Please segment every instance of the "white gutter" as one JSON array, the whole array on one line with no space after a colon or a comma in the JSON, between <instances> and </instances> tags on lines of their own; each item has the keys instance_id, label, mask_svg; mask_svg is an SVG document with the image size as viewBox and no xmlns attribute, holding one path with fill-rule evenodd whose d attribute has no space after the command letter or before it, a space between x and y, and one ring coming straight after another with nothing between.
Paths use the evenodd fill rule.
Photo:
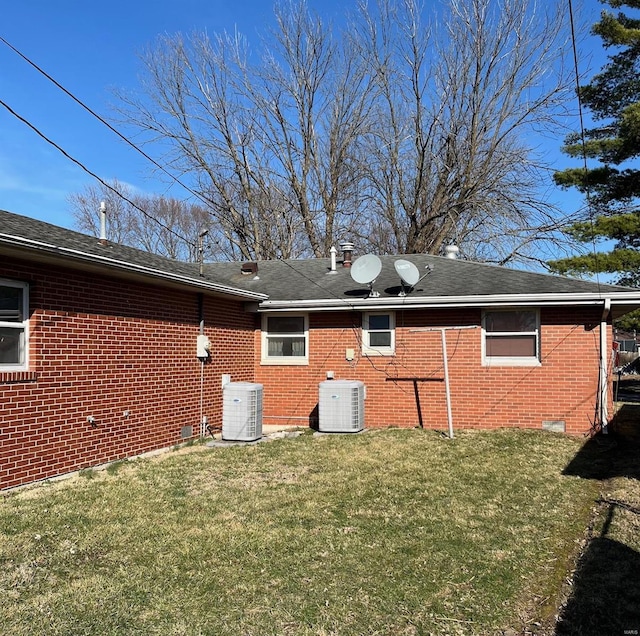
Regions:
<instances>
[{"instance_id":1,"label":"white gutter","mask_svg":"<svg viewBox=\"0 0 640 636\"><path fill-rule=\"evenodd\" d=\"M602 305L602 296L598 293L582 293L530 294L512 294L436 297L396 297L349 299L336 298L311 300L266 300L259 304L258 311L298 311L307 309L317 311L333 311L343 309L361 310L423 308L448 308L478 306L523 306L527 305L548 306L584 305L598 307ZM640 304L640 292L635 291L615 293L615 304Z\"/></svg>"},{"instance_id":2,"label":"white gutter","mask_svg":"<svg viewBox=\"0 0 640 636\"><path fill-rule=\"evenodd\" d=\"M260 301L269 298L266 294L253 292L203 280L197 277L192 277L182 274L174 273L103 256L69 248L60 247L42 242L4 234L0 234L0 244L12 247L25 248L56 256L61 256L85 263L95 264L145 276L156 278L213 292L240 297L246 300L255 300Z\"/></svg>"},{"instance_id":3,"label":"white gutter","mask_svg":"<svg viewBox=\"0 0 640 636\"><path fill-rule=\"evenodd\" d=\"M607 405L608 395L607 368L609 357L607 345L608 318L611 308L611 298L605 297L604 301L600 327L600 357L599 380L599 412L602 434L608 434L608 403Z\"/></svg>"}]
</instances>

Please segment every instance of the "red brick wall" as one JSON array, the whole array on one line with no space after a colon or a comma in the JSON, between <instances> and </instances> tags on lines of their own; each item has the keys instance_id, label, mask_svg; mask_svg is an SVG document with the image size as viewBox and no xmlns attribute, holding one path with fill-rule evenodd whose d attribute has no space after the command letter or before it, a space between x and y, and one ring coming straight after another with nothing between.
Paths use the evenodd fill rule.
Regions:
<instances>
[{"instance_id":1,"label":"red brick wall","mask_svg":"<svg viewBox=\"0 0 640 636\"><path fill-rule=\"evenodd\" d=\"M256 381L264 384L264 424L308 424L318 401L318 383L326 379L326 371L333 371L336 379L358 379L366 384L365 421L366 427L401 426L419 426L421 421L425 428L448 430L441 332L414 331L422 327L454 327L480 324L481 309L396 312L396 356L362 357L361 352L360 313L319 312L310 316L309 366L260 366L260 333L256 333ZM446 336L453 424L454 428L484 428L513 426L540 429L544 420L564 420L567 433L581 434L589 431L595 416L598 380L600 311L596 309L541 308L541 343L542 365L535 367L483 366L481 358L481 329L447 330ZM345 348L355 348L356 356L352 364L345 360Z\"/></svg>"},{"instance_id":2,"label":"red brick wall","mask_svg":"<svg viewBox=\"0 0 640 636\"><path fill-rule=\"evenodd\" d=\"M30 286L30 364L27 372L0 372L0 485L3 489L180 443L182 426L192 426L194 438L200 434L201 413L218 429L221 424L221 375L228 372L234 381L256 381L264 384L264 424L306 424L317 413L318 385L331 369L337 379L361 379L366 385L365 420L368 427L420 425L446 431L447 421L440 332L414 331L422 327L479 325L481 310L451 311L408 311L396 313L396 356L361 357L360 312L319 312L310 316L309 366L261 366L259 316L244 313L242 302L204 297L205 331L212 342L211 360L204 366L203 403L200 407L202 365L194 355L199 327L197 294L53 267L16 261L0 265L0 278L27 281ZM543 420L563 420L569 433L588 433L595 416L599 352L599 309L541 309L541 367L484 367L481 362L481 329L447 331L447 341L454 428L517 426L540 428ZM345 360L345 349L354 348L356 356L352 363ZM95 417L95 428L86 421L89 416Z\"/></svg>"},{"instance_id":3,"label":"red brick wall","mask_svg":"<svg viewBox=\"0 0 640 636\"><path fill-rule=\"evenodd\" d=\"M47 266L16 262L0 265L0 278L26 281L30 284L29 372L0 373L0 402L2 413L0 428L0 485L3 489L180 443L182 426L193 426L194 438L200 435L201 412L211 425L220 427L222 398L221 373L230 373L233 380L253 381L253 356L254 318L243 311L242 303L204 296L205 332L212 343L211 360L204 367L203 405L201 410L201 364L196 357L196 340L199 332L198 293L178 291ZM89 416L95 417L95 428L86 421Z\"/></svg>"}]
</instances>

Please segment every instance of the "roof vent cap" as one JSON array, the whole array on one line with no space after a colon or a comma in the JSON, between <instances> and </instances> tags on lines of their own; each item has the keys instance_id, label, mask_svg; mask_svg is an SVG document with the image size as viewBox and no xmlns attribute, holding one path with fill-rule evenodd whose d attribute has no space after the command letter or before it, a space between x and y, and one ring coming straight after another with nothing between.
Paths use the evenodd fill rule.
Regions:
<instances>
[{"instance_id":1,"label":"roof vent cap","mask_svg":"<svg viewBox=\"0 0 640 636\"><path fill-rule=\"evenodd\" d=\"M457 245L448 245L444 247L445 256L446 258L453 259L458 259L459 249Z\"/></svg>"},{"instance_id":2,"label":"roof vent cap","mask_svg":"<svg viewBox=\"0 0 640 636\"><path fill-rule=\"evenodd\" d=\"M336 270L336 260L337 250L335 246L330 247L330 272L335 272Z\"/></svg>"},{"instance_id":3,"label":"roof vent cap","mask_svg":"<svg viewBox=\"0 0 640 636\"><path fill-rule=\"evenodd\" d=\"M351 267L352 263L352 255L354 248L354 243L347 241L345 241L340 244L340 247L343 253L343 267Z\"/></svg>"},{"instance_id":4,"label":"roof vent cap","mask_svg":"<svg viewBox=\"0 0 640 636\"><path fill-rule=\"evenodd\" d=\"M246 262L241 264L241 273L244 275L249 275L251 274L256 275L258 271L258 262Z\"/></svg>"}]
</instances>

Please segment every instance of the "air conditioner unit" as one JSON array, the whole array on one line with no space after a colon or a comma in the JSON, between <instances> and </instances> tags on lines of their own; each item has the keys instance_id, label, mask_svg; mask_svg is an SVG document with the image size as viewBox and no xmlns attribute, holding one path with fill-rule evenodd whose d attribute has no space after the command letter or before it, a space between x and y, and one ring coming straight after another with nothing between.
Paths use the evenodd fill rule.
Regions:
<instances>
[{"instance_id":1,"label":"air conditioner unit","mask_svg":"<svg viewBox=\"0 0 640 636\"><path fill-rule=\"evenodd\" d=\"M327 380L319 383L319 420L318 431L323 432L338 432L345 433L358 432L364 430L364 408L365 386L361 381L341 380Z\"/></svg>"},{"instance_id":2,"label":"air conditioner unit","mask_svg":"<svg viewBox=\"0 0 640 636\"><path fill-rule=\"evenodd\" d=\"M254 441L262 438L262 419L263 385L246 382L229 382L223 387L222 439L232 441Z\"/></svg>"}]
</instances>

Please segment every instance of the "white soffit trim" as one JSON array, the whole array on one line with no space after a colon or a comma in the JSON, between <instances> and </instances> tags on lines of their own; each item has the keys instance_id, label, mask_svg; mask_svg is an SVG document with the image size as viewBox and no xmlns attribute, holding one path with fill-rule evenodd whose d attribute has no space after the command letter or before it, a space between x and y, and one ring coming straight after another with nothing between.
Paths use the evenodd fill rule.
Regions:
<instances>
[{"instance_id":1,"label":"white soffit trim","mask_svg":"<svg viewBox=\"0 0 640 636\"><path fill-rule=\"evenodd\" d=\"M336 299L274 301L268 300L264 301L258 306L258 311L299 311L304 309L317 311L353 310L365 310L425 308L457 308L475 306L572 306L601 306L604 300L605 294L580 293L561 294L508 294L473 296L431 297L374 298L342 300ZM607 292L606 297L611 299L612 304L627 305L640 304L640 291L613 293Z\"/></svg>"}]
</instances>

